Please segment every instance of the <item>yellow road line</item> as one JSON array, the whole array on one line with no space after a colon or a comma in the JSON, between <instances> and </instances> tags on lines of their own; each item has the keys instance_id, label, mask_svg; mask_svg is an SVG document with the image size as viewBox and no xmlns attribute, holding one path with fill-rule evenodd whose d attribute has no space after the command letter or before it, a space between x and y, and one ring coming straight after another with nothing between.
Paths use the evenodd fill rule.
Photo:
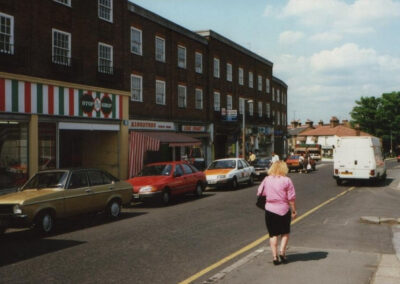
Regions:
<instances>
[{"instance_id":1,"label":"yellow road line","mask_svg":"<svg viewBox=\"0 0 400 284\"><path fill-rule=\"evenodd\" d=\"M238 256L252 249L268 239L269 235L267 234L239 250L204 269L183 281L178 284L188 284L220 266ZM319 209L335 200L340 197L355 189L355 187L351 187L343 192L328 200L322 203L316 207L308 211L291 222L292 225L300 221L311 214Z\"/></svg>"}]
</instances>

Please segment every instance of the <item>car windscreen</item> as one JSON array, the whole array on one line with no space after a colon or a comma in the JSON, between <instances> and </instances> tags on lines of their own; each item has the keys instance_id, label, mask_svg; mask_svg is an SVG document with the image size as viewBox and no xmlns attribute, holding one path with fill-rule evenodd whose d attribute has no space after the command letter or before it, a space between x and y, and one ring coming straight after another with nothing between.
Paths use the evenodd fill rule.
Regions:
<instances>
[{"instance_id":1,"label":"car windscreen","mask_svg":"<svg viewBox=\"0 0 400 284\"><path fill-rule=\"evenodd\" d=\"M269 165L271 161L270 159L265 159L267 158L263 159L262 158L257 160L256 159L255 165Z\"/></svg>"},{"instance_id":2,"label":"car windscreen","mask_svg":"<svg viewBox=\"0 0 400 284\"><path fill-rule=\"evenodd\" d=\"M145 166L142 170L138 175L139 176L168 176L170 175L172 170L172 166L170 165L148 165L150 166Z\"/></svg>"},{"instance_id":3,"label":"car windscreen","mask_svg":"<svg viewBox=\"0 0 400 284\"><path fill-rule=\"evenodd\" d=\"M51 188L64 188L68 175L68 172L64 171L56 171L52 172L48 172L38 173L31 178L21 189L22 190L32 189Z\"/></svg>"},{"instance_id":4,"label":"car windscreen","mask_svg":"<svg viewBox=\"0 0 400 284\"><path fill-rule=\"evenodd\" d=\"M217 169L236 168L236 161L234 160L219 160L221 161L216 161L212 162L208 169Z\"/></svg>"},{"instance_id":5,"label":"car windscreen","mask_svg":"<svg viewBox=\"0 0 400 284\"><path fill-rule=\"evenodd\" d=\"M300 156L294 155L295 156L291 156L287 159L292 160L298 160Z\"/></svg>"}]
</instances>

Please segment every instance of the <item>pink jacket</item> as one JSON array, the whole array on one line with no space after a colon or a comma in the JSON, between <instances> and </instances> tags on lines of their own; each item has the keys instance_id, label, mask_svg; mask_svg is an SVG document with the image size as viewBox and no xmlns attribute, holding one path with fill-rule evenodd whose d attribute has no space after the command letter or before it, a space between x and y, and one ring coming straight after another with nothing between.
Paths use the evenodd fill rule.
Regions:
<instances>
[{"instance_id":1,"label":"pink jacket","mask_svg":"<svg viewBox=\"0 0 400 284\"><path fill-rule=\"evenodd\" d=\"M262 195L266 196L266 202L265 209L269 211L277 214L282 216L286 214L290 208L289 201L294 201L296 197L295 190L294 186L290 178L283 176L267 176L262 182L259 187L257 192L257 196L261 195L263 188L264 190Z\"/></svg>"}]
</instances>

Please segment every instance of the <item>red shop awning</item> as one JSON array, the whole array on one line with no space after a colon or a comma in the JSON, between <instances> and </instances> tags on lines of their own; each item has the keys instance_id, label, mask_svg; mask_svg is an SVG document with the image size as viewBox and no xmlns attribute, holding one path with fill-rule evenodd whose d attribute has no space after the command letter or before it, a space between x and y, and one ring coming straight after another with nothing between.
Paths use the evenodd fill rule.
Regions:
<instances>
[{"instance_id":1,"label":"red shop awning","mask_svg":"<svg viewBox=\"0 0 400 284\"><path fill-rule=\"evenodd\" d=\"M137 132L143 135L159 141L161 143L168 144L170 148L171 147L176 147L187 146L185 147L193 146L197 146L201 145L201 141L195 138L193 138L183 134L171 132Z\"/></svg>"}]
</instances>

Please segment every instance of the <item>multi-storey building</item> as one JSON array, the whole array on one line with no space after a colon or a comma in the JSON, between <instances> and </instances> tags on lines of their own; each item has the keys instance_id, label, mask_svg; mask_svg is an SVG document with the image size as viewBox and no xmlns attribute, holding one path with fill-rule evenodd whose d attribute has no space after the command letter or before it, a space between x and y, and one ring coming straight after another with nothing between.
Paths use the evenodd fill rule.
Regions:
<instances>
[{"instance_id":1,"label":"multi-storey building","mask_svg":"<svg viewBox=\"0 0 400 284\"><path fill-rule=\"evenodd\" d=\"M272 63L213 31L193 32L126 0L84 0L0 0L0 188L19 184L39 169L53 167L85 166L101 167L122 178L135 174L145 162L163 160L193 158L204 166L213 159L229 155L238 155L242 145L241 128L245 117L246 149L258 149L263 152L282 151L282 138L285 134L287 85L273 76Z\"/></svg>"}]
</instances>

